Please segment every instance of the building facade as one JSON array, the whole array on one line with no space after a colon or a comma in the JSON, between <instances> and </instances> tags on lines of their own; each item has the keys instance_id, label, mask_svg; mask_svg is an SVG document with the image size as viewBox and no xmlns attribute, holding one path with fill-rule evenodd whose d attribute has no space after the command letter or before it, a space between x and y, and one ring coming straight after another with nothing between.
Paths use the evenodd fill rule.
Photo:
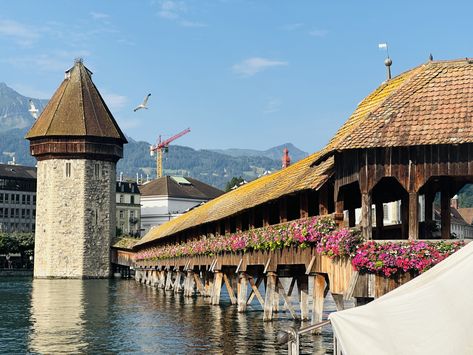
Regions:
<instances>
[{"instance_id":1,"label":"building facade","mask_svg":"<svg viewBox=\"0 0 473 355\"><path fill-rule=\"evenodd\" d=\"M10 165L0 164L0 232L35 232L36 201L36 168L17 165Z\"/></svg>"},{"instance_id":2,"label":"building facade","mask_svg":"<svg viewBox=\"0 0 473 355\"><path fill-rule=\"evenodd\" d=\"M136 182L124 182L118 181L116 184L116 220L117 234L126 235L137 237L140 236L141 222L140 190Z\"/></svg>"},{"instance_id":3,"label":"building facade","mask_svg":"<svg viewBox=\"0 0 473 355\"><path fill-rule=\"evenodd\" d=\"M91 73L79 59L67 73L64 80L26 136L30 141L30 153L38 160L37 171L37 204L34 276L41 278L105 278L110 276L110 241L115 235L116 163L123 155L123 146L127 141L92 81Z\"/></svg>"},{"instance_id":4,"label":"building facade","mask_svg":"<svg viewBox=\"0 0 473 355\"><path fill-rule=\"evenodd\" d=\"M223 194L223 191L191 178L165 176L147 183L140 187L141 195L141 209L142 231L143 234L147 233L152 227L160 225L183 214L185 212L197 206Z\"/></svg>"}]
</instances>

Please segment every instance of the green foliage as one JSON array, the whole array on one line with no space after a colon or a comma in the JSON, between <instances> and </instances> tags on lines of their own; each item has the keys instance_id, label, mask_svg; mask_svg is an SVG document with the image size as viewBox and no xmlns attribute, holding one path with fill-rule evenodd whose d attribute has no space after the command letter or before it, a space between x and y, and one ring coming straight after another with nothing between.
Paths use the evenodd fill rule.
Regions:
<instances>
[{"instance_id":1,"label":"green foliage","mask_svg":"<svg viewBox=\"0 0 473 355\"><path fill-rule=\"evenodd\" d=\"M228 182L227 183L225 187L225 192L227 192L231 190L234 186L238 186L240 183L244 181L244 179L240 176L238 177L234 177Z\"/></svg>"},{"instance_id":2,"label":"green foliage","mask_svg":"<svg viewBox=\"0 0 473 355\"><path fill-rule=\"evenodd\" d=\"M20 253L23 255L32 255L34 250L34 233L0 233L0 254L7 254Z\"/></svg>"}]
</instances>

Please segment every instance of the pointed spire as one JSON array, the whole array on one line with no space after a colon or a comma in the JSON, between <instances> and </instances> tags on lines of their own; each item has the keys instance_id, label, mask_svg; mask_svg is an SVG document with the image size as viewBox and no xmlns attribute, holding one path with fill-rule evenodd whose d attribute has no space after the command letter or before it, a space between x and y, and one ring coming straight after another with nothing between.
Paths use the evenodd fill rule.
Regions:
<instances>
[{"instance_id":1,"label":"pointed spire","mask_svg":"<svg viewBox=\"0 0 473 355\"><path fill-rule=\"evenodd\" d=\"M51 99L42 113L25 137L28 139L46 137L50 136L59 137L86 137L109 138L117 140L122 143L126 143L127 141L100 94L93 82L91 78L92 72L85 67L81 58L75 60L73 67L66 72L65 78Z\"/></svg>"}]
</instances>

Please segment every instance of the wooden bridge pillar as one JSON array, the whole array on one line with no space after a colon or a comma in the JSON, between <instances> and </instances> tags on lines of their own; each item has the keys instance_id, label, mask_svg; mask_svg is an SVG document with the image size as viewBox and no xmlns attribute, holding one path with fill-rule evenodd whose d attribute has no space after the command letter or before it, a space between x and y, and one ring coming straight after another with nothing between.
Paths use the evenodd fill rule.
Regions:
<instances>
[{"instance_id":1,"label":"wooden bridge pillar","mask_svg":"<svg viewBox=\"0 0 473 355\"><path fill-rule=\"evenodd\" d=\"M383 203L381 202L377 202L375 206L376 206L375 214L376 222L376 237L377 239L381 239L383 234L384 224L384 214Z\"/></svg>"},{"instance_id":2,"label":"wooden bridge pillar","mask_svg":"<svg viewBox=\"0 0 473 355\"><path fill-rule=\"evenodd\" d=\"M414 240L418 239L419 235L419 213L418 192L410 192L409 195L409 238L410 240Z\"/></svg>"},{"instance_id":3,"label":"wooden bridge pillar","mask_svg":"<svg viewBox=\"0 0 473 355\"><path fill-rule=\"evenodd\" d=\"M447 181L442 181L441 188L441 239L451 239L451 222L450 199L450 191Z\"/></svg>"},{"instance_id":4,"label":"wooden bridge pillar","mask_svg":"<svg viewBox=\"0 0 473 355\"><path fill-rule=\"evenodd\" d=\"M173 274L172 270L167 270L166 275L166 279L165 290L172 290L173 286L172 279Z\"/></svg>"},{"instance_id":5,"label":"wooden bridge pillar","mask_svg":"<svg viewBox=\"0 0 473 355\"><path fill-rule=\"evenodd\" d=\"M301 314L300 316L301 320L308 320L309 318L309 297L308 276L306 275L302 275L297 278L297 287L300 293L300 308ZM290 297L292 292L292 288L290 288L288 294L289 298ZM293 285L292 283L291 286Z\"/></svg>"},{"instance_id":6,"label":"wooden bridge pillar","mask_svg":"<svg viewBox=\"0 0 473 355\"><path fill-rule=\"evenodd\" d=\"M322 321L324 300L325 296L325 290L326 286L325 277L319 273L314 276L310 276L313 280L313 292L312 297L313 295L312 315L311 324L315 324ZM314 334L320 334L321 330L320 328L315 330Z\"/></svg>"},{"instance_id":7,"label":"wooden bridge pillar","mask_svg":"<svg viewBox=\"0 0 473 355\"><path fill-rule=\"evenodd\" d=\"M266 288L265 293L264 310L263 321L271 321L273 317L273 313L276 294L277 276L276 272L268 271L266 278ZM279 300L279 296L277 295L277 296Z\"/></svg>"},{"instance_id":8,"label":"wooden bridge pillar","mask_svg":"<svg viewBox=\"0 0 473 355\"><path fill-rule=\"evenodd\" d=\"M247 307L247 296L248 280L247 276L245 272L240 272L239 275L238 279L237 294L238 299L237 300L238 308L238 312L245 312Z\"/></svg>"},{"instance_id":9,"label":"wooden bridge pillar","mask_svg":"<svg viewBox=\"0 0 473 355\"><path fill-rule=\"evenodd\" d=\"M371 193L362 193L361 219L362 235L365 240L372 240L372 200Z\"/></svg>"},{"instance_id":10,"label":"wooden bridge pillar","mask_svg":"<svg viewBox=\"0 0 473 355\"><path fill-rule=\"evenodd\" d=\"M214 273L214 277L213 288L211 298L211 304L214 305L218 305L220 301L220 296L222 284L223 276L222 272L220 270L216 270Z\"/></svg>"},{"instance_id":11,"label":"wooden bridge pillar","mask_svg":"<svg viewBox=\"0 0 473 355\"><path fill-rule=\"evenodd\" d=\"M194 273L192 270L188 270L186 276L185 281L184 292L184 296L188 297L192 297L194 294Z\"/></svg>"},{"instance_id":12,"label":"wooden bridge pillar","mask_svg":"<svg viewBox=\"0 0 473 355\"><path fill-rule=\"evenodd\" d=\"M181 284L182 272L179 270L177 270L176 273L176 277L174 281L174 293L180 293L181 291Z\"/></svg>"}]
</instances>

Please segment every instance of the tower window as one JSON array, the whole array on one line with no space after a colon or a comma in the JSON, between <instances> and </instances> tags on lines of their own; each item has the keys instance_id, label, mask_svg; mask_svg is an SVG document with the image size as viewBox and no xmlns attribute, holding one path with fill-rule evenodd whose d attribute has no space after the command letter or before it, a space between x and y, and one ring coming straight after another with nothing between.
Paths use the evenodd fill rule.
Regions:
<instances>
[{"instance_id":1,"label":"tower window","mask_svg":"<svg viewBox=\"0 0 473 355\"><path fill-rule=\"evenodd\" d=\"M99 179L100 177L100 165L98 164L94 164L94 177L95 179Z\"/></svg>"},{"instance_id":2,"label":"tower window","mask_svg":"<svg viewBox=\"0 0 473 355\"><path fill-rule=\"evenodd\" d=\"M66 163L65 170L65 175L66 177L70 177L71 175L71 163L67 162L69 163Z\"/></svg>"}]
</instances>

